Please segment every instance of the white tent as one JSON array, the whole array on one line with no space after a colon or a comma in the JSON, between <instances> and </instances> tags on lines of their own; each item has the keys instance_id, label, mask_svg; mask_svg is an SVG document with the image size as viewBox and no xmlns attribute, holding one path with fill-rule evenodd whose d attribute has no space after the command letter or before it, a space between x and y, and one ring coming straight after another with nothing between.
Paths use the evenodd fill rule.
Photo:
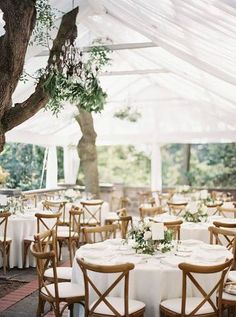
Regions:
<instances>
[{"instance_id":1,"label":"white tent","mask_svg":"<svg viewBox=\"0 0 236 317\"><path fill-rule=\"evenodd\" d=\"M94 115L96 129L98 136L97 144L135 144L148 143L153 146L153 162L157 162L160 154L159 145L165 143L178 143L236 142L236 104L236 0L79 0L75 1L61 0L51 0L52 5L64 12L71 10L73 4L80 7L78 18L78 45L82 47L90 45L95 38L109 38L113 49L112 62L107 71L101 74L101 82L108 95L108 101L103 113ZM66 104L58 118L53 118L49 112L41 111L29 120L7 133L7 141L41 144L47 146L61 145L67 148L76 145L81 135L78 124L74 121L75 107ZM26 70L31 73L46 62L48 53L43 47L30 47L27 55ZM135 124L115 118L114 113L126 106L132 106L143 115ZM20 83L14 96L15 102L23 100L33 91L33 81L26 84ZM160 178L155 178L161 171L153 163L153 187L160 187Z\"/></svg>"}]
</instances>

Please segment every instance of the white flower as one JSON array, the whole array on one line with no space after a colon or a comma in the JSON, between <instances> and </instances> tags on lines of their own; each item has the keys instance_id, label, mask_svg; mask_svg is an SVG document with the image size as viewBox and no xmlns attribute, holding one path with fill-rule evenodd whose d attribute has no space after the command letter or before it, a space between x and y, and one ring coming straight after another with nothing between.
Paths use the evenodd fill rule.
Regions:
<instances>
[{"instance_id":1,"label":"white flower","mask_svg":"<svg viewBox=\"0 0 236 317\"><path fill-rule=\"evenodd\" d=\"M164 227L164 231L167 231L168 229L165 225Z\"/></svg>"},{"instance_id":2,"label":"white flower","mask_svg":"<svg viewBox=\"0 0 236 317\"><path fill-rule=\"evenodd\" d=\"M147 240L151 239L152 235L151 231L146 231L144 234L144 240L147 241Z\"/></svg>"},{"instance_id":3,"label":"white flower","mask_svg":"<svg viewBox=\"0 0 236 317\"><path fill-rule=\"evenodd\" d=\"M76 195L75 191L72 189L67 189L65 193L65 196L71 198L75 197Z\"/></svg>"},{"instance_id":4,"label":"white flower","mask_svg":"<svg viewBox=\"0 0 236 317\"><path fill-rule=\"evenodd\" d=\"M202 207L202 211L203 213L207 213L208 209L207 206L203 205Z\"/></svg>"}]
</instances>

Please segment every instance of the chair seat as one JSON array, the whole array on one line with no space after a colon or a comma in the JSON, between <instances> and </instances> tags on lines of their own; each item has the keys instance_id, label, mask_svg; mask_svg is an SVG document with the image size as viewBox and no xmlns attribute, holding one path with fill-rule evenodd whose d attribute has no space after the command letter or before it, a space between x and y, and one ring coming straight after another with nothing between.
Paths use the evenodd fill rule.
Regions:
<instances>
[{"instance_id":1,"label":"chair seat","mask_svg":"<svg viewBox=\"0 0 236 317\"><path fill-rule=\"evenodd\" d=\"M222 300L230 301L235 302L236 305L236 295L232 295L223 291L222 296Z\"/></svg>"},{"instance_id":2,"label":"chair seat","mask_svg":"<svg viewBox=\"0 0 236 317\"><path fill-rule=\"evenodd\" d=\"M173 299L169 299L162 302L160 306L167 309L179 314L181 314L181 310L182 298L175 298ZM187 297L186 300L186 306L185 313L186 315L190 314L193 310L195 308L202 302L203 298L201 297ZM211 305L207 302L197 311L196 315L206 314L209 313L213 313L214 311Z\"/></svg>"},{"instance_id":3,"label":"chair seat","mask_svg":"<svg viewBox=\"0 0 236 317\"><path fill-rule=\"evenodd\" d=\"M57 272L57 275L58 279L61 279L70 281L72 276L72 268L70 267L58 267L56 268ZM45 271L44 276L47 278L52 278L52 280L54 276L53 272L53 270L54 269L50 268Z\"/></svg>"},{"instance_id":4,"label":"chair seat","mask_svg":"<svg viewBox=\"0 0 236 317\"><path fill-rule=\"evenodd\" d=\"M123 298L115 297L106 297L106 298L108 301L122 316L125 315L124 308L124 300ZM142 302L134 300L129 300L129 314L135 313L136 312L145 308L145 304ZM94 312L94 313L108 315L115 316L114 314L104 302L101 302L96 308ZM90 309L96 302L96 301L91 304Z\"/></svg>"},{"instance_id":5,"label":"chair seat","mask_svg":"<svg viewBox=\"0 0 236 317\"><path fill-rule=\"evenodd\" d=\"M85 293L83 288L79 284L68 282L61 282L59 283L58 284L58 289L59 297L60 299L64 299L76 297L81 297L85 296ZM55 296L55 290L54 283L47 285L47 288L50 293L54 298ZM48 294L44 286L41 289L41 293L45 294L44 295L48 296Z\"/></svg>"},{"instance_id":6,"label":"chair seat","mask_svg":"<svg viewBox=\"0 0 236 317\"><path fill-rule=\"evenodd\" d=\"M236 282L236 271L230 271L228 274L228 279L233 282Z\"/></svg>"},{"instance_id":7,"label":"chair seat","mask_svg":"<svg viewBox=\"0 0 236 317\"><path fill-rule=\"evenodd\" d=\"M9 242L13 241L12 240L10 237L6 237L6 241ZM2 236L0 236L0 242L3 242L4 241L4 237Z\"/></svg>"}]
</instances>

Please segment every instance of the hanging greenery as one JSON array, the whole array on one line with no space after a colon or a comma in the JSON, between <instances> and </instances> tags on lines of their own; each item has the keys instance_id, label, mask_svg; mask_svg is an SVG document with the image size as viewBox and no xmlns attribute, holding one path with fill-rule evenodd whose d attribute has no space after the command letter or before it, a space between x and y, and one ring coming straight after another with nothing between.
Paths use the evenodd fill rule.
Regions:
<instances>
[{"instance_id":1,"label":"hanging greenery","mask_svg":"<svg viewBox=\"0 0 236 317\"><path fill-rule=\"evenodd\" d=\"M114 118L115 117L121 120L126 120L133 123L139 121L137 120L141 118L141 113L134 109L133 110L131 106L128 106L118 111L114 114Z\"/></svg>"},{"instance_id":2,"label":"hanging greenery","mask_svg":"<svg viewBox=\"0 0 236 317\"><path fill-rule=\"evenodd\" d=\"M72 103L81 108L89 112L99 112L103 110L105 102L106 102L107 94L102 88L98 76L101 70L108 64L110 60L109 55L111 51L102 45L101 46L102 39L97 39L89 51L81 53L81 61L79 61L79 73L78 77L73 74L68 75L69 71L65 72L63 68L63 56L64 52L61 52L61 64L51 65L46 69L40 69L33 75L26 73L24 69L20 79L25 83L30 77L35 79L36 83L44 77L44 90L49 94L50 99L45 108L47 110L51 110L53 114L58 115L66 101ZM55 27L56 10L51 7L49 0L37 0L36 3L37 18L35 27L33 33L33 38L31 44L41 45L50 49L50 43L52 39L50 34Z\"/></svg>"},{"instance_id":3,"label":"hanging greenery","mask_svg":"<svg viewBox=\"0 0 236 317\"><path fill-rule=\"evenodd\" d=\"M32 45L36 43L37 44L49 48L50 44L49 44L52 39L50 33L52 30L56 28L54 22L56 18L56 11L55 9L51 7L49 0L36 0L36 6L35 4L37 17L35 26L32 34L33 38L30 43Z\"/></svg>"},{"instance_id":4,"label":"hanging greenery","mask_svg":"<svg viewBox=\"0 0 236 317\"><path fill-rule=\"evenodd\" d=\"M104 46L94 46L84 55L84 61L81 61L79 76L70 76L57 67L53 67L48 73L44 86L45 91L50 95L50 100L45 109L50 109L53 113L57 115L63 107L63 102L68 101L89 112L99 112L103 110L107 95L105 91L102 88L98 77L99 73L110 60L109 55L110 51Z\"/></svg>"}]
</instances>

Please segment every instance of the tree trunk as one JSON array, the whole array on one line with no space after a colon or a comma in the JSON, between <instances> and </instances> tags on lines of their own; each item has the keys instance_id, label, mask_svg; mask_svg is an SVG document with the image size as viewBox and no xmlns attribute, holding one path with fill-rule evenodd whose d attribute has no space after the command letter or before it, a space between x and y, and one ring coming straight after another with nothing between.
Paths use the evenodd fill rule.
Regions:
<instances>
[{"instance_id":1,"label":"tree trunk","mask_svg":"<svg viewBox=\"0 0 236 317\"><path fill-rule=\"evenodd\" d=\"M76 119L80 126L82 134L82 136L78 144L78 152L80 159L80 167L84 174L85 180L85 189L87 193L92 193L97 199L100 196L99 185L98 167L97 160L96 139L97 135L94 129L93 119L92 114L80 108L79 112L80 112Z\"/></svg>"},{"instance_id":2,"label":"tree trunk","mask_svg":"<svg viewBox=\"0 0 236 317\"><path fill-rule=\"evenodd\" d=\"M190 182L188 175L188 174L190 170L190 166L191 150L191 144L184 144L183 147L183 156L182 169L182 173L181 184L186 185L191 185Z\"/></svg>"}]
</instances>

